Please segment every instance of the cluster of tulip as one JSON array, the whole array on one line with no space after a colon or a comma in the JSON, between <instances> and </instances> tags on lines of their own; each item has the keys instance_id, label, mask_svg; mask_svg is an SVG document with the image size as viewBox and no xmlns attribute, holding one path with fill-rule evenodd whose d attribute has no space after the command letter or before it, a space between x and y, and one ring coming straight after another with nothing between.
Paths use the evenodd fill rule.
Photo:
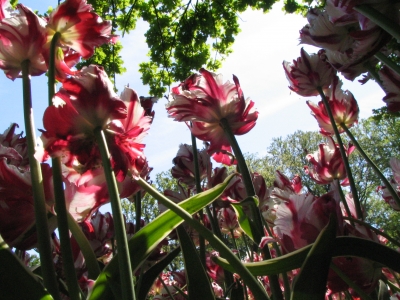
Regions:
<instances>
[{"instance_id":1,"label":"cluster of tulip","mask_svg":"<svg viewBox=\"0 0 400 300\"><path fill-rule=\"evenodd\" d=\"M0 251L0 298L63 299L197 299L199 294L204 299L375 299L379 293L400 300L399 253L385 245L389 239L395 246L400 243L365 222L365 212L360 203L348 161L349 155L357 149L382 179L382 197L396 210L400 210L400 161L392 157L393 180L386 179L359 145L349 129L358 122L359 109L354 96L343 89L338 73L351 80L366 72L377 80L386 91L385 101L390 111L400 111L400 78L394 63L381 68L378 75L374 70L377 60L387 61L390 49L384 48L394 35L387 22L399 23L399 6L391 1L327 1L324 10L311 10L307 16L309 24L300 31L300 42L324 48L316 54L309 54L302 49L300 57L283 65L291 90L302 96L321 96L319 104L306 101L327 142L319 145L319 150L306 156L310 166L305 166L305 174L318 184L329 185L329 193L316 195L304 190L299 174L291 180L277 169L273 186L269 188L261 174L250 172L234 135L245 135L255 126L258 115L253 101L244 97L238 78L224 82L222 76L202 69L171 90L166 108L170 117L187 125L191 131L193 145L180 145L171 173L177 181L177 189L159 192L148 183L151 169L144 153L143 141L153 122L152 98L141 98L128 86L118 97L104 69L93 64L78 71L73 68L80 59L91 57L96 46L115 41L110 22L102 20L84 0L65 0L45 20L20 3L14 11L6 0L0 3L0 67L11 80L22 76L24 88L24 109L26 137L16 133L17 124L12 124L0 137L0 232L2 241ZM47 72L49 76L49 105L44 114L40 146L36 142L32 120L29 78ZM158 201L161 214L147 225L140 218L140 201L145 192ZM28 249L38 248L43 282L38 282L36 273L26 267ZM136 222L126 221L122 213L120 198L135 199ZM182 252L183 268L165 272L165 269ZM112 213L100 213L99 208L110 201ZM345 132L353 142L346 147L340 138ZM196 138L205 142L205 149L197 150ZM22 278L27 289L14 290ZM229 174L229 166L237 165L238 173ZM55 79L62 83L59 92L54 91ZM213 169L211 158L220 165Z\"/></svg>"}]
</instances>

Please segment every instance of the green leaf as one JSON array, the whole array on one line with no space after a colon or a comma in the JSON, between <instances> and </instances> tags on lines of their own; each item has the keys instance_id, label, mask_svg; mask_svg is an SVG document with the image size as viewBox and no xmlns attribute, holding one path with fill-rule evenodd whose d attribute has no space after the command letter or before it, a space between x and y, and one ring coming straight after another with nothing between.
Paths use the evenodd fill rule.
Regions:
<instances>
[{"instance_id":1,"label":"green leaf","mask_svg":"<svg viewBox=\"0 0 400 300\"><path fill-rule=\"evenodd\" d=\"M146 299L147 295L151 288L154 282L158 276L177 256L181 250L179 246L167 254L167 256L158 262L149 269L143 274L141 276L140 281L140 285L135 285L139 291L137 293L137 299Z\"/></svg>"},{"instance_id":2,"label":"green leaf","mask_svg":"<svg viewBox=\"0 0 400 300\"><path fill-rule=\"evenodd\" d=\"M86 265L88 269L88 278L93 280L97 278L100 273L100 268L97 259L89 242L86 237L77 223L73 218L70 213L67 214L68 222L68 226L74 238L78 244L83 255L84 256Z\"/></svg>"},{"instance_id":3,"label":"green leaf","mask_svg":"<svg viewBox=\"0 0 400 300\"><path fill-rule=\"evenodd\" d=\"M135 270L145 261L148 256L164 238L168 236L170 232L183 222L183 219L170 210L167 210L162 214L137 232L128 242L130 257L132 257L132 269ZM211 203L220 196L233 176L229 176L224 182L218 185L213 188L193 196L178 204L182 209L186 210L189 214L193 214ZM108 288L107 283L107 278L115 278L119 276L118 267L117 254L104 269L97 279L93 288L93 291L89 299L93 300L104 299L103 295Z\"/></svg>"},{"instance_id":4,"label":"green leaf","mask_svg":"<svg viewBox=\"0 0 400 300\"><path fill-rule=\"evenodd\" d=\"M390 300L390 296L389 292L388 287L382 280L379 280L379 285L378 300Z\"/></svg>"},{"instance_id":5,"label":"green leaf","mask_svg":"<svg viewBox=\"0 0 400 300\"><path fill-rule=\"evenodd\" d=\"M15 299L49 300L53 298L46 290L39 281L37 277L12 253L0 236L0 284L1 298L10 300Z\"/></svg>"},{"instance_id":6,"label":"green leaf","mask_svg":"<svg viewBox=\"0 0 400 300\"><path fill-rule=\"evenodd\" d=\"M377 262L390 268L396 272L400 272L400 253L388 247L369 240L353 237L337 237L332 248L332 257L349 256L354 256L368 259ZM277 274L289 271L301 267L309 252L313 244L311 244L303 248L282 256L270 260L259 262L243 263L254 276L261 276ZM219 257L213 257L214 261L228 271L234 272L234 270L226 260Z\"/></svg>"},{"instance_id":7,"label":"green leaf","mask_svg":"<svg viewBox=\"0 0 400 300\"><path fill-rule=\"evenodd\" d=\"M330 264L332 256L332 250L335 240L336 235L337 223L335 216L331 214L329 223L327 225L321 232L314 243L307 256L303 264L299 274L296 278L291 296L291 300L317 300L324 299L326 291L326 283L330 267Z\"/></svg>"},{"instance_id":8,"label":"green leaf","mask_svg":"<svg viewBox=\"0 0 400 300\"><path fill-rule=\"evenodd\" d=\"M185 267L189 298L192 300L201 299L215 299L214 293L212 288L210 284L210 280L202 263L195 247L191 239L182 225L177 227L177 231L183 255Z\"/></svg>"},{"instance_id":9,"label":"green leaf","mask_svg":"<svg viewBox=\"0 0 400 300\"><path fill-rule=\"evenodd\" d=\"M239 225L240 227L245 233L248 237L254 241L253 233L250 221L248 217L243 210L241 204L231 203L232 206L237 216Z\"/></svg>"}]
</instances>

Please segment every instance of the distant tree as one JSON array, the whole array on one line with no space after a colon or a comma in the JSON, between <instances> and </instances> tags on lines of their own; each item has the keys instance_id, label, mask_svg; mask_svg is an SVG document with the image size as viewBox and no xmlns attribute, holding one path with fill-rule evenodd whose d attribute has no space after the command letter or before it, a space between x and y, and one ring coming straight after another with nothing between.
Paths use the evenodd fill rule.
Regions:
<instances>
[{"instance_id":1,"label":"distant tree","mask_svg":"<svg viewBox=\"0 0 400 300\"><path fill-rule=\"evenodd\" d=\"M273 139L270 145L267 149L267 155L263 158L265 166L267 166L268 173L261 169L260 173L264 176L267 181L267 184L272 185L275 175L276 170L280 171L290 178L294 177L296 174L302 176L303 185L306 190L314 194L322 194L326 192L328 187L324 186L316 185L309 177L304 174L304 167L307 163L306 154L309 152L314 152L320 143L325 142L325 138L317 132L304 132L299 130L285 138L279 137Z\"/></svg>"}]
</instances>

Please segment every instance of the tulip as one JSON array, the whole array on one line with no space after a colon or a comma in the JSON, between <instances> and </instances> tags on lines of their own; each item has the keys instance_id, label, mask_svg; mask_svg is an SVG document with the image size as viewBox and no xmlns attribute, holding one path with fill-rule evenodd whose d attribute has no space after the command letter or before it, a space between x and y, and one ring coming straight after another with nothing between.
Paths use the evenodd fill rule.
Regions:
<instances>
[{"instance_id":1,"label":"tulip","mask_svg":"<svg viewBox=\"0 0 400 300\"><path fill-rule=\"evenodd\" d=\"M204 69L200 69L200 74L193 74L177 87L174 87L170 96L170 101L166 106L169 116L178 121L192 122L192 126L189 127L193 135L201 140L209 142L209 147L207 151L216 161L229 165L236 163L232 158L232 149L221 125L220 124L222 119L226 119L234 135L242 135L250 131L255 125L259 113L254 108L254 102L249 99L245 99L238 80L236 76L233 76L234 84L227 82L223 83L222 76L210 72Z\"/></svg>"},{"instance_id":2,"label":"tulip","mask_svg":"<svg viewBox=\"0 0 400 300\"><path fill-rule=\"evenodd\" d=\"M330 88L326 92L326 97L336 125L340 133L345 132L341 125L344 124L347 128L351 128L355 124L357 124L359 115L359 107L353 95L348 91L343 92L341 88L342 82L336 77L335 77ZM319 125L321 134L326 135L332 135L335 133L327 111L322 100L317 105L310 101L306 102L312 111L312 113Z\"/></svg>"}]
</instances>

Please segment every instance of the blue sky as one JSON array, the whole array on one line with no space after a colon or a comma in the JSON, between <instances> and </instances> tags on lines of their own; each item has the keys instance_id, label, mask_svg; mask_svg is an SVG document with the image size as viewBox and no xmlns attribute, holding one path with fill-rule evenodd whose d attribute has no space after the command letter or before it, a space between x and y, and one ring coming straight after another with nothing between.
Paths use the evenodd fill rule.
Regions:
<instances>
[{"instance_id":1,"label":"blue sky","mask_svg":"<svg viewBox=\"0 0 400 300\"><path fill-rule=\"evenodd\" d=\"M299 30L308 22L300 16L286 15L281 11L281 4L277 3L271 12L264 14L262 12L249 10L240 15L241 32L236 39L233 52L224 63L220 71L226 80L232 80L232 73L238 77L245 95L253 100L260 114L256 126L247 134L238 138L242 151L264 155L272 138L289 135L297 130L318 130L317 124L305 102L306 100L319 101L319 99L311 97L304 98L290 92L282 66L282 60L291 61L299 56L301 45L298 45ZM190 133L185 124L174 121L168 117L165 109L166 99L160 99L154 107L155 119L149 134L144 141L146 145L145 152L150 164L154 169L151 176L154 180L156 173L170 169L180 143L190 143ZM147 27L144 22L138 22L137 29L120 39L124 46L122 57L128 72L116 78L117 89L121 92L128 83L139 95L148 96L148 88L141 83L138 64L148 59L146 55L148 51L144 36ZM22 83L20 79L12 81L0 74L0 96L3 102L2 113L0 120L0 131L4 131L12 122L17 122L24 131L22 108ZM363 86L356 82L344 81L343 89L349 89L358 101L363 118L370 116L372 109L383 106L382 98L384 94L376 83L372 81ZM33 104L37 129L42 127L42 115L47 103L47 78L43 75L32 79ZM58 1L40 1L29 0L20 2L42 13L49 6L56 6ZM316 48L304 47L309 53L318 52Z\"/></svg>"}]
</instances>

